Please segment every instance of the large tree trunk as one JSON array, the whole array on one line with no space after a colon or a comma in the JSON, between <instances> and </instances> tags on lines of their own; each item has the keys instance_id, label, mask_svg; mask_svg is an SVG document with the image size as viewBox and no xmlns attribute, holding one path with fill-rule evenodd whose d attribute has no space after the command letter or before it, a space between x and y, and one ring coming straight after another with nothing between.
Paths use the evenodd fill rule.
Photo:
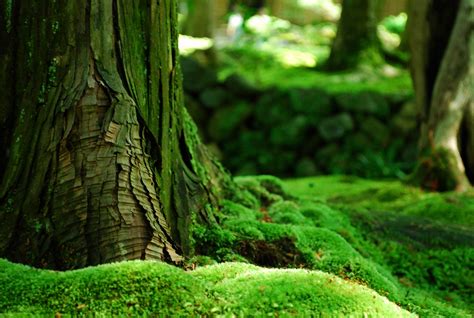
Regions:
<instances>
[{"instance_id":1,"label":"large tree trunk","mask_svg":"<svg viewBox=\"0 0 474 318\"><path fill-rule=\"evenodd\" d=\"M0 9L0 92L2 99L0 106L0 147L6 151L0 152L0 212L2 227L0 231L0 256L38 266L65 269L127 259L161 259L177 262L190 253L189 235L191 214L196 213L200 219L208 218L205 205L215 203L227 177L201 146L189 118L182 107L181 77L178 64L176 17L176 4L174 0L152 1L105 0L97 1L83 0L67 1L11 0L2 2Z\"/></svg>"},{"instance_id":2,"label":"large tree trunk","mask_svg":"<svg viewBox=\"0 0 474 318\"><path fill-rule=\"evenodd\" d=\"M377 36L377 26L382 0L344 0L342 4L342 10L336 37L332 46L330 56L326 66L332 70L339 70L352 68L358 65L362 61L367 60L375 63L377 59L381 59L380 51L380 47Z\"/></svg>"},{"instance_id":3,"label":"large tree trunk","mask_svg":"<svg viewBox=\"0 0 474 318\"><path fill-rule=\"evenodd\" d=\"M474 126L473 116L474 106L473 94L474 90L474 41L472 28L474 21L472 0L432 0L428 1L410 1L409 39L412 55L411 69L416 93L416 98L421 128L420 148L423 159L415 175L423 185L437 190L466 189L474 180L474 158L473 154Z\"/></svg>"}]
</instances>

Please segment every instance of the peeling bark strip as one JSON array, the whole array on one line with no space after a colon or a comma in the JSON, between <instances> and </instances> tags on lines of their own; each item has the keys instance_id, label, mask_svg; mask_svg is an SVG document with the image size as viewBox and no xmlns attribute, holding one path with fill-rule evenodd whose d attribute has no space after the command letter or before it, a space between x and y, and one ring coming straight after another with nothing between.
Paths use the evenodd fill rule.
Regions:
<instances>
[{"instance_id":1,"label":"peeling bark strip","mask_svg":"<svg viewBox=\"0 0 474 318\"><path fill-rule=\"evenodd\" d=\"M202 220L212 219L205 208L209 203L215 205L228 178L218 163L212 160L197 139L187 116L183 113L181 84L177 59L176 1L137 0L67 1L12 0L12 12L7 14L5 6L0 6L0 23L9 14L11 25L0 24L0 37L7 48L0 50L0 94L7 97L0 105L2 135L0 142L7 150L0 167L0 256L38 266L65 269L126 259L162 259L177 262L193 251L188 240L192 213Z\"/></svg>"},{"instance_id":2,"label":"peeling bark strip","mask_svg":"<svg viewBox=\"0 0 474 318\"><path fill-rule=\"evenodd\" d=\"M57 174L54 183L56 185L52 200L51 219L53 224L58 230L58 253L72 259L83 250L87 251L80 263L81 265L102 263L127 259L164 259L169 256L177 263L180 259L171 243L170 229L161 210L149 156L145 151L144 136L137 119L136 110L133 100L120 100L109 94L91 67L86 91L73 112L74 124L70 132L60 143ZM111 122L104 121L107 112L110 112ZM117 113L129 113L123 121Z\"/></svg>"}]
</instances>

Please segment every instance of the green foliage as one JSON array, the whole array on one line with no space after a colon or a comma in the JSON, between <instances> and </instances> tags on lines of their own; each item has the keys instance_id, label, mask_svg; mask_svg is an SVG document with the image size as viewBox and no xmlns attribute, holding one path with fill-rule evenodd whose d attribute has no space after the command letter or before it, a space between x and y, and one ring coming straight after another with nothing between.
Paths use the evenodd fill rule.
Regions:
<instances>
[{"instance_id":1,"label":"green foliage","mask_svg":"<svg viewBox=\"0 0 474 318\"><path fill-rule=\"evenodd\" d=\"M404 32L406 27L407 19L408 18L406 13L402 13L396 16L389 16L383 19L381 23L389 32L397 34L401 36Z\"/></svg>"}]
</instances>

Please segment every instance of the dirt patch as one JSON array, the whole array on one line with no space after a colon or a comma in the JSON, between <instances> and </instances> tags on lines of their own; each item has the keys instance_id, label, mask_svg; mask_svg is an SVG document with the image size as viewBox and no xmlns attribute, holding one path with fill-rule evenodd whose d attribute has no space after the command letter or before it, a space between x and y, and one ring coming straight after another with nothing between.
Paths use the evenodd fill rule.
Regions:
<instances>
[{"instance_id":1,"label":"dirt patch","mask_svg":"<svg viewBox=\"0 0 474 318\"><path fill-rule=\"evenodd\" d=\"M272 241L257 240L240 242L237 248L237 252L253 263L261 266L270 267L304 267L305 265L304 258L300 251L296 248L295 243L291 238L283 238L278 240Z\"/></svg>"}]
</instances>

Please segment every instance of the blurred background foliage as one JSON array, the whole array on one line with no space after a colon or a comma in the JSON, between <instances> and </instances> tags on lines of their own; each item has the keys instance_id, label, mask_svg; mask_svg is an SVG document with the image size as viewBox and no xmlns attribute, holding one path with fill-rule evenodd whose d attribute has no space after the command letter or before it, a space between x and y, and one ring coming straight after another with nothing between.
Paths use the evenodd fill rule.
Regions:
<instances>
[{"instance_id":1,"label":"blurred background foliage","mask_svg":"<svg viewBox=\"0 0 474 318\"><path fill-rule=\"evenodd\" d=\"M186 105L199 127L203 139L230 170L236 175L271 174L283 177L295 177L324 174L349 174L373 178L387 177L403 178L412 170L416 161L417 128L412 85L407 67L408 55L404 38L407 15L405 11L406 1L377 1L376 28L370 29L377 41L352 65L336 70L329 69L327 65L336 36L342 9L341 2L328 0L232 1L188 0L181 2L180 22L182 34L180 38Z\"/></svg>"}]
</instances>

